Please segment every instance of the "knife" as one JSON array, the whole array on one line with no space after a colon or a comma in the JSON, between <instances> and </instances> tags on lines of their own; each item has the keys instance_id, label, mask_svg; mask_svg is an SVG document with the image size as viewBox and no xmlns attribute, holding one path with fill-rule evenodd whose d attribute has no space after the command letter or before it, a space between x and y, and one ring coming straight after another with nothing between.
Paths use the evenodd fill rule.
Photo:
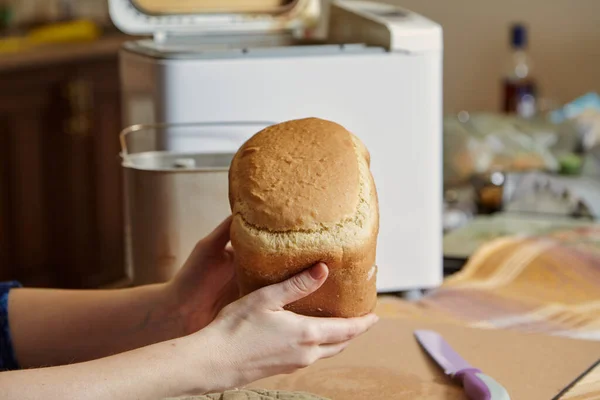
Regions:
<instances>
[{"instance_id":1,"label":"knife","mask_svg":"<svg viewBox=\"0 0 600 400\"><path fill-rule=\"evenodd\" d=\"M438 333L428 330L416 330L414 333L419 343L444 371L448 375L452 378L461 382L463 389L470 400L510 400L509 394L503 386L487 375L483 374L481 370L473 367L458 354L451 347Z\"/></svg>"}]
</instances>

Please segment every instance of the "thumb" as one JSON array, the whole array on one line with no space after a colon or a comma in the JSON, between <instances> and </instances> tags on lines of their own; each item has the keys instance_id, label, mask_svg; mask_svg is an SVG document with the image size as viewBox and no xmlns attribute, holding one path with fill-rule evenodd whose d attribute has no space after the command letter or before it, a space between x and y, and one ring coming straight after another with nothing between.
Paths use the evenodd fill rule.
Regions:
<instances>
[{"instance_id":1,"label":"thumb","mask_svg":"<svg viewBox=\"0 0 600 400\"><path fill-rule=\"evenodd\" d=\"M220 251L225 248L230 239L230 228L232 220L232 216L229 216L223 221L208 235L201 242L210 250Z\"/></svg>"},{"instance_id":2,"label":"thumb","mask_svg":"<svg viewBox=\"0 0 600 400\"><path fill-rule=\"evenodd\" d=\"M285 306L309 295L319 289L325 281L328 275L328 267L323 263L318 263L312 267L298 274L283 282L268 286L257 291L257 294L261 300L262 305L271 310L279 310Z\"/></svg>"}]
</instances>

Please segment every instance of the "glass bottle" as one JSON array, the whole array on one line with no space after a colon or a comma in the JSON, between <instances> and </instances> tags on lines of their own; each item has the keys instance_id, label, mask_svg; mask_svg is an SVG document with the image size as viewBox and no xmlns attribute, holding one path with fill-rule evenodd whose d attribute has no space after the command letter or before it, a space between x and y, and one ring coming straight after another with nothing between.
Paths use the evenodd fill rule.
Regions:
<instances>
[{"instance_id":1,"label":"glass bottle","mask_svg":"<svg viewBox=\"0 0 600 400\"><path fill-rule=\"evenodd\" d=\"M537 86L534 78L532 74L532 61L527 51L528 38L527 35L527 28L522 24L514 24L510 29L511 60L503 81L504 90L503 109L505 113L516 114L525 118L529 118L535 115L537 107L536 101L537 91Z\"/></svg>"}]
</instances>

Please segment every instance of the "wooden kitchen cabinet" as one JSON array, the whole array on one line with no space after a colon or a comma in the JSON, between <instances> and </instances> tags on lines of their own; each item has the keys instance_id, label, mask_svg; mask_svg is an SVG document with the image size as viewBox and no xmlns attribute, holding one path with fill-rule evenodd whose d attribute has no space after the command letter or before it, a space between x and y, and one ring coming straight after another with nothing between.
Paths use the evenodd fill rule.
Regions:
<instances>
[{"instance_id":1,"label":"wooden kitchen cabinet","mask_svg":"<svg viewBox=\"0 0 600 400\"><path fill-rule=\"evenodd\" d=\"M117 47L115 51L47 64L40 62L20 68L0 69L0 280L16 279L28 286L68 288L91 288L109 284L125 278L123 226L122 179L119 157L119 132L121 128L121 115Z\"/></svg>"}]
</instances>

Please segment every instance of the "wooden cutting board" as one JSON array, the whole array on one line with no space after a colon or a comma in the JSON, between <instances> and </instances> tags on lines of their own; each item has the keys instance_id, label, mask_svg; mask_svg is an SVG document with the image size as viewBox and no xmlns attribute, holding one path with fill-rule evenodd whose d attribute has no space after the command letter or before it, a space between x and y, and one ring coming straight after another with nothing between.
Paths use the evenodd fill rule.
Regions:
<instances>
[{"instance_id":1,"label":"wooden cutting board","mask_svg":"<svg viewBox=\"0 0 600 400\"><path fill-rule=\"evenodd\" d=\"M513 400L551 400L593 365L600 357L600 342L586 341L500 330L482 330L454 325L402 319L382 319L371 331L359 338L343 353L335 357L320 361L310 367L290 375L281 375L256 382L249 387L258 388L305 391L328 397L334 400L361 399L417 399L430 400L447 399L466 400L461 388L447 378L422 350L414 338L413 333L415 329L433 329L442 334L455 350L473 365L480 368L506 387Z\"/></svg>"}]
</instances>

